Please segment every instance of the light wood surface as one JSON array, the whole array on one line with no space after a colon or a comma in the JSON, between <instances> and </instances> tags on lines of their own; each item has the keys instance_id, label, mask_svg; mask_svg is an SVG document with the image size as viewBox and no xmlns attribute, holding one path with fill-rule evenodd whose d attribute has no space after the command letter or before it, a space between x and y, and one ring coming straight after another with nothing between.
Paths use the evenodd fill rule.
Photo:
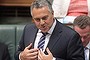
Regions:
<instances>
[{"instance_id":1,"label":"light wood surface","mask_svg":"<svg viewBox=\"0 0 90 60\"><path fill-rule=\"evenodd\" d=\"M0 0L0 6L30 6L31 4L34 0Z\"/></svg>"}]
</instances>

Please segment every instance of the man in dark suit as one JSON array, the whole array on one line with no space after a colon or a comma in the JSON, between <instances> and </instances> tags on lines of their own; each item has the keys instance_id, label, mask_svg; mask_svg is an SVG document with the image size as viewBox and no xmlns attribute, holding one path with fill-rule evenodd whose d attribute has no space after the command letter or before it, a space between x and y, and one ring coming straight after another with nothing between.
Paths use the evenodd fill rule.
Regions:
<instances>
[{"instance_id":1,"label":"man in dark suit","mask_svg":"<svg viewBox=\"0 0 90 60\"><path fill-rule=\"evenodd\" d=\"M84 50L85 54L85 60L90 60L90 56L89 58L90 54L90 51L89 53L90 49L90 17L85 15L81 15L77 17L76 17L74 21L74 26L73 26L75 31L78 32L81 38L84 48L85 52Z\"/></svg>"},{"instance_id":2,"label":"man in dark suit","mask_svg":"<svg viewBox=\"0 0 90 60\"><path fill-rule=\"evenodd\" d=\"M5 44L1 43L0 44L0 60L10 60L10 55L8 49L8 48Z\"/></svg>"},{"instance_id":3,"label":"man in dark suit","mask_svg":"<svg viewBox=\"0 0 90 60\"><path fill-rule=\"evenodd\" d=\"M81 41L80 38L79 34L77 34L74 30L70 28L65 26L58 21L56 21L58 20L54 18L53 10L49 2L50 1L42 0L36 0L31 6L31 13L33 20L34 24L30 25L26 25L25 29L24 30L22 38L19 44L18 49L15 56L16 60L20 60L18 59L25 60L84 60L84 49ZM40 45L39 43L39 39L40 41L42 40L44 40L43 43L40 44L42 44L40 49L39 47L38 49L39 44ZM41 39L42 35L45 35L45 38L43 39L43 38ZM46 36L45 33L46 33L47 33ZM45 44L44 42L45 40Z\"/></svg>"}]
</instances>

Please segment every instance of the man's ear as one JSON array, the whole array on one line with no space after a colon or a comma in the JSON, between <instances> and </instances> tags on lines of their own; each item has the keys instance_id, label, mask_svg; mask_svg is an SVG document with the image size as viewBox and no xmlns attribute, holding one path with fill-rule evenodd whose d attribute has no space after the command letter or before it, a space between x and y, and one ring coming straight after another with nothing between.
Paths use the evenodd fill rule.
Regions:
<instances>
[{"instance_id":1,"label":"man's ear","mask_svg":"<svg viewBox=\"0 0 90 60\"><path fill-rule=\"evenodd\" d=\"M34 23L34 19L32 19L32 23Z\"/></svg>"},{"instance_id":2,"label":"man's ear","mask_svg":"<svg viewBox=\"0 0 90 60\"><path fill-rule=\"evenodd\" d=\"M52 15L54 18L54 11L52 11Z\"/></svg>"},{"instance_id":3,"label":"man's ear","mask_svg":"<svg viewBox=\"0 0 90 60\"><path fill-rule=\"evenodd\" d=\"M54 11L52 11L52 15L54 15Z\"/></svg>"}]
</instances>

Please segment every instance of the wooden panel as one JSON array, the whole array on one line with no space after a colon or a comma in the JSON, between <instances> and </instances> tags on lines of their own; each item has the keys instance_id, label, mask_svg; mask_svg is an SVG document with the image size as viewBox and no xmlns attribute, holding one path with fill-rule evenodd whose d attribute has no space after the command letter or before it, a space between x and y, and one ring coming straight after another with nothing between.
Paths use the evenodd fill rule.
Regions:
<instances>
[{"instance_id":1,"label":"wooden panel","mask_svg":"<svg viewBox=\"0 0 90 60\"><path fill-rule=\"evenodd\" d=\"M30 6L31 4L34 0L0 0L0 6Z\"/></svg>"}]
</instances>

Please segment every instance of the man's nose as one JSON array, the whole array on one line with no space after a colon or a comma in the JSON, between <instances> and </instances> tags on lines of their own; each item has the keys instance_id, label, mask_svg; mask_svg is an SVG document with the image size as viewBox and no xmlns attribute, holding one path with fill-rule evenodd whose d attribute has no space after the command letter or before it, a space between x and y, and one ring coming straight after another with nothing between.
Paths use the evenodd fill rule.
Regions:
<instances>
[{"instance_id":1,"label":"man's nose","mask_svg":"<svg viewBox=\"0 0 90 60\"><path fill-rule=\"evenodd\" d=\"M41 19L40 18L40 23L41 25L45 23L45 21Z\"/></svg>"}]
</instances>

